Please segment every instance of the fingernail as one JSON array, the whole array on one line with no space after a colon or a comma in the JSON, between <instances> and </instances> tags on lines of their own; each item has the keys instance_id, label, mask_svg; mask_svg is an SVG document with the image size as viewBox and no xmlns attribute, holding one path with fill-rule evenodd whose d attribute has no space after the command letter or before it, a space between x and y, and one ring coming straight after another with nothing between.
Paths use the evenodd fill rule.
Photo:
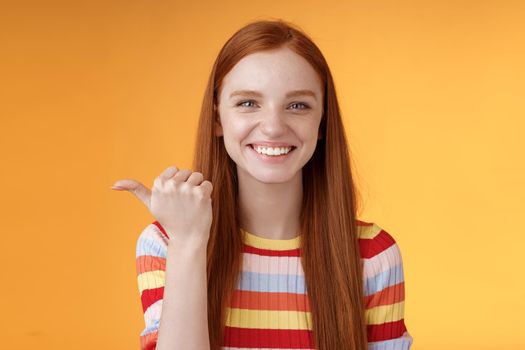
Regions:
<instances>
[{"instance_id":1,"label":"fingernail","mask_svg":"<svg viewBox=\"0 0 525 350\"><path fill-rule=\"evenodd\" d=\"M119 190L125 189L123 187L117 186L111 186L110 189L114 189Z\"/></svg>"}]
</instances>

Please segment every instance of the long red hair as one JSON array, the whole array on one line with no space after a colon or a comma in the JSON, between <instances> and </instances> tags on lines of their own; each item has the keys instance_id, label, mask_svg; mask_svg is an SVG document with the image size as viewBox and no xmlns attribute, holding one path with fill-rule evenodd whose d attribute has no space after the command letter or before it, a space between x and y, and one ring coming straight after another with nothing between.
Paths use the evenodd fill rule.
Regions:
<instances>
[{"instance_id":1,"label":"long red hair","mask_svg":"<svg viewBox=\"0 0 525 350\"><path fill-rule=\"evenodd\" d=\"M237 31L223 46L213 66L204 95L197 133L193 163L193 168L213 183L214 189L212 195L213 218L207 250L208 312L209 336L212 350L220 350L226 319L226 309L242 267L242 250L243 244L238 217L238 194L236 165L227 153L223 141L214 134L214 121L220 119L215 108L224 76L245 56L259 51L277 49L286 46L309 61L321 79L324 89L324 111L320 125L321 137L312 158L303 166L303 199L301 211L301 256L312 317L315 343L318 350L365 350L367 346L362 267L358 243L356 216L357 196L351 171L349 151L332 76L326 61L321 52L309 37L297 26L283 20L260 20L249 24Z\"/></svg>"}]
</instances>

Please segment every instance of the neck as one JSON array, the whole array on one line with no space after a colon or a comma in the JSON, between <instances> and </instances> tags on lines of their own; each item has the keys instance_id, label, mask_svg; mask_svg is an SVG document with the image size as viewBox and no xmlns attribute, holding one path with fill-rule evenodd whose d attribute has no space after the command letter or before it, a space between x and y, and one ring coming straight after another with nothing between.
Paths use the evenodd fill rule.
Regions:
<instances>
[{"instance_id":1,"label":"neck","mask_svg":"<svg viewBox=\"0 0 525 350\"><path fill-rule=\"evenodd\" d=\"M237 171L238 176L239 196L240 224L243 229L251 233L264 238L273 239L290 239L296 237L300 232L300 214L303 191L302 186L302 174L300 170L290 181L281 183L263 183L238 168Z\"/></svg>"}]
</instances>

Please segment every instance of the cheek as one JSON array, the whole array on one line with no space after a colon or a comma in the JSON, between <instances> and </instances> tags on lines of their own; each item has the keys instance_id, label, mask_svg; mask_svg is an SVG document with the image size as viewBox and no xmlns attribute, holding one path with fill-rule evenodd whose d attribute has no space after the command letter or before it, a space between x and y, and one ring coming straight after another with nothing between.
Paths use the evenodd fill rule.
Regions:
<instances>
[{"instance_id":1,"label":"cheek","mask_svg":"<svg viewBox=\"0 0 525 350\"><path fill-rule=\"evenodd\" d=\"M239 140L247 136L251 130L251 126L246 122L239 119L231 119L224 125L225 129L225 133L226 131L230 137Z\"/></svg>"},{"instance_id":2,"label":"cheek","mask_svg":"<svg viewBox=\"0 0 525 350\"><path fill-rule=\"evenodd\" d=\"M223 126L224 136L224 141L227 148L231 150L232 149L238 147L242 144L246 142L250 134L251 129L249 125L240 121L233 121L233 120Z\"/></svg>"},{"instance_id":3,"label":"cheek","mask_svg":"<svg viewBox=\"0 0 525 350\"><path fill-rule=\"evenodd\" d=\"M304 124L302 125L298 125L296 129L295 129L301 139L305 142L312 142L312 141L317 139L318 134L319 130L319 126L317 122L312 122L310 123Z\"/></svg>"}]
</instances>

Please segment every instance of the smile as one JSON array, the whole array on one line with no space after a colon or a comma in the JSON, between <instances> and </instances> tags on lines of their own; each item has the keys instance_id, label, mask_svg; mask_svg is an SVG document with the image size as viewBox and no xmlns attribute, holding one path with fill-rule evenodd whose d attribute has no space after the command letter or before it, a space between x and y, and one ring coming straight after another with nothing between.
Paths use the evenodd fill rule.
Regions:
<instances>
[{"instance_id":1,"label":"smile","mask_svg":"<svg viewBox=\"0 0 525 350\"><path fill-rule=\"evenodd\" d=\"M259 152L254 148L252 144L247 146L252 154L259 160L272 164L281 163L287 160L291 155L296 148L295 146L290 147L274 148L257 147ZM286 153L281 153L283 151ZM270 154L263 154L268 153Z\"/></svg>"}]
</instances>

